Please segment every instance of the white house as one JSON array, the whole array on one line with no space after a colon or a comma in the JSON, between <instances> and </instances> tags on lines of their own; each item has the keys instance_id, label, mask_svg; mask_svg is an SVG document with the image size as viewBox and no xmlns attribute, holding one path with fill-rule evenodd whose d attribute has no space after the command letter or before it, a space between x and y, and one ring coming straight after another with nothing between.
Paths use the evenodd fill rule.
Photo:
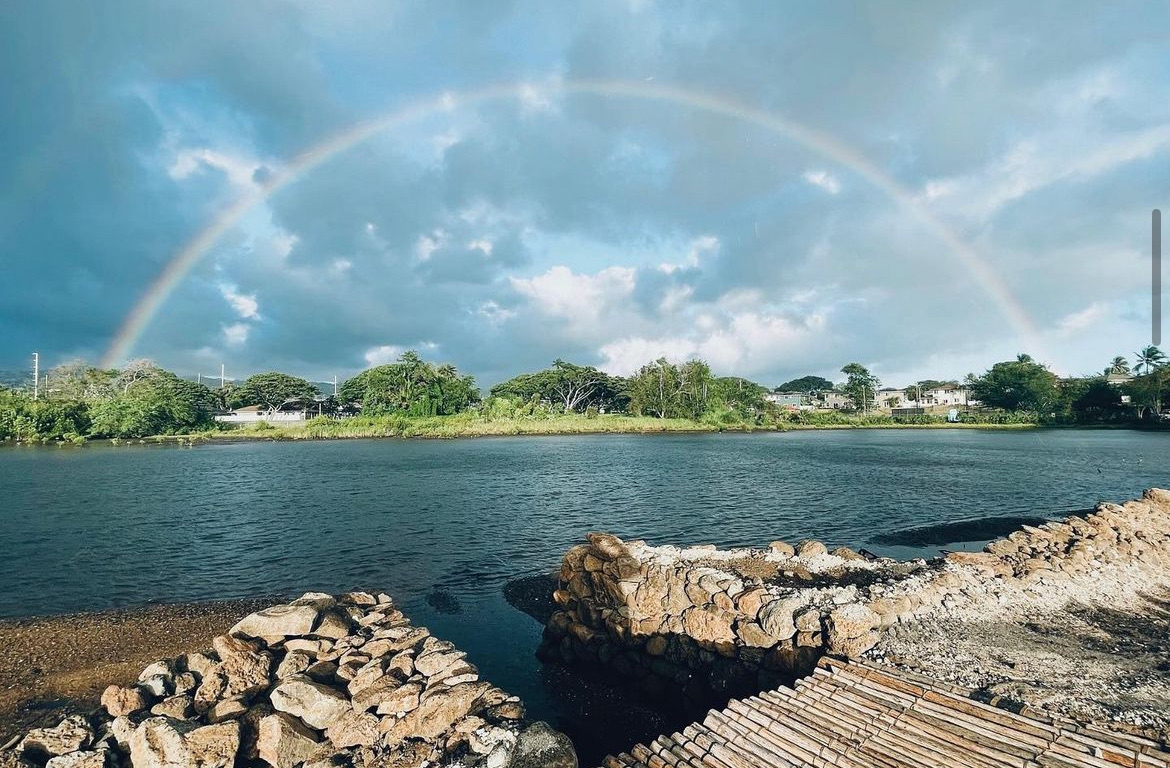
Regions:
<instances>
[{"instance_id":1,"label":"white house","mask_svg":"<svg viewBox=\"0 0 1170 768\"><path fill-rule=\"evenodd\" d=\"M226 413L216 415L214 420L226 423L289 422L297 422L306 420L307 416L304 407L287 405L274 410L262 405L252 405L234 409Z\"/></svg>"},{"instance_id":2,"label":"white house","mask_svg":"<svg viewBox=\"0 0 1170 768\"><path fill-rule=\"evenodd\" d=\"M838 392L829 391L821 394L821 408L837 410L851 409L853 406L852 401L843 394Z\"/></svg>"},{"instance_id":3,"label":"white house","mask_svg":"<svg viewBox=\"0 0 1170 768\"><path fill-rule=\"evenodd\" d=\"M907 390L894 388L885 388L877 390L874 400L879 408L887 408L891 409L905 407L909 400Z\"/></svg>"},{"instance_id":4,"label":"white house","mask_svg":"<svg viewBox=\"0 0 1170 768\"><path fill-rule=\"evenodd\" d=\"M966 406L971 404L968 397L968 390L964 387L953 385L944 385L923 391L920 405L929 406Z\"/></svg>"}]
</instances>

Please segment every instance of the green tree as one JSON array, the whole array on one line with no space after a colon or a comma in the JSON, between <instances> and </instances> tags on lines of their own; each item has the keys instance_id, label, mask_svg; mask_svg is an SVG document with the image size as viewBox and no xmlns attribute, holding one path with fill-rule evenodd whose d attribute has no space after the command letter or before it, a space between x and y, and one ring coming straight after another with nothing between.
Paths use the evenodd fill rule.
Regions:
<instances>
[{"instance_id":1,"label":"green tree","mask_svg":"<svg viewBox=\"0 0 1170 768\"><path fill-rule=\"evenodd\" d=\"M797 392L807 394L826 391L831 391L834 387L833 382L825 378L813 375L809 375L788 381L776 387L773 391L778 392Z\"/></svg>"},{"instance_id":2,"label":"green tree","mask_svg":"<svg viewBox=\"0 0 1170 768\"><path fill-rule=\"evenodd\" d=\"M172 373L156 368L134 372L125 381L125 386L110 397L94 402L91 406L93 436L133 438L164 434L182 433L211 426L218 403L214 394L207 386L179 378Z\"/></svg>"},{"instance_id":3,"label":"green tree","mask_svg":"<svg viewBox=\"0 0 1170 768\"><path fill-rule=\"evenodd\" d=\"M1130 365L1127 359L1123 356L1116 356L1110 363L1105 370L1106 375L1114 374L1115 375L1127 375L1131 373Z\"/></svg>"},{"instance_id":4,"label":"green tree","mask_svg":"<svg viewBox=\"0 0 1170 768\"><path fill-rule=\"evenodd\" d=\"M565 411L583 412L591 406L614 411L623 397L624 381L617 377L613 377L591 366L579 366L557 358L550 368L538 372L521 374L491 388L491 396L528 401L534 397L559 405Z\"/></svg>"},{"instance_id":5,"label":"green tree","mask_svg":"<svg viewBox=\"0 0 1170 768\"><path fill-rule=\"evenodd\" d=\"M1121 401L1121 392L1102 378L1080 379L1062 386L1062 399L1069 398L1071 414L1075 420L1082 423L1112 422L1124 418L1127 410Z\"/></svg>"},{"instance_id":6,"label":"green tree","mask_svg":"<svg viewBox=\"0 0 1170 768\"><path fill-rule=\"evenodd\" d=\"M479 392L473 377L460 375L453 365L435 365L424 360L415 351L406 351L397 362L374 367L362 372L343 383L339 388L338 399L343 403L360 405L365 413L402 413L414 416L447 415L460 412L479 400Z\"/></svg>"},{"instance_id":7,"label":"green tree","mask_svg":"<svg viewBox=\"0 0 1170 768\"><path fill-rule=\"evenodd\" d=\"M1135 354L1136 362L1134 369L1137 373L1144 373L1148 374L1165 365L1166 358L1163 352L1156 346L1151 345L1144 348Z\"/></svg>"},{"instance_id":8,"label":"green tree","mask_svg":"<svg viewBox=\"0 0 1170 768\"><path fill-rule=\"evenodd\" d=\"M1132 405L1136 410L1136 416L1140 420L1150 416L1157 418L1161 412L1163 403L1170 394L1170 367L1163 366L1155 368L1152 372L1138 376L1123 386L1122 391L1130 396Z\"/></svg>"},{"instance_id":9,"label":"green tree","mask_svg":"<svg viewBox=\"0 0 1170 768\"><path fill-rule=\"evenodd\" d=\"M848 377L839 390L850 400L855 410L866 410L874 405L877 390L881 385L880 379L874 375L864 366L858 363L851 363L844 366L840 371Z\"/></svg>"},{"instance_id":10,"label":"green tree","mask_svg":"<svg viewBox=\"0 0 1170 768\"><path fill-rule=\"evenodd\" d=\"M629 378L630 408L635 415L651 415L660 418L677 417L679 410L679 391L680 377L678 368L663 358L644 366L633 376Z\"/></svg>"},{"instance_id":11,"label":"green tree","mask_svg":"<svg viewBox=\"0 0 1170 768\"><path fill-rule=\"evenodd\" d=\"M304 379L280 372L267 372L254 375L245 380L240 386L232 391L231 407L241 407L251 405L260 405L270 410L274 410L287 403L305 404L319 393L316 386Z\"/></svg>"},{"instance_id":12,"label":"green tree","mask_svg":"<svg viewBox=\"0 0 1170 768\"><path fill-rule=\"evenodd\" d=\"M996 363L981 377L969 377L970 397L988 406L1009 411L1027 411L1042 415L1051 413L1058 395L1056 376L1044 366L1035 362L1029 355L1021 354L1015 360Z\"/></svg>"}]
</instances>

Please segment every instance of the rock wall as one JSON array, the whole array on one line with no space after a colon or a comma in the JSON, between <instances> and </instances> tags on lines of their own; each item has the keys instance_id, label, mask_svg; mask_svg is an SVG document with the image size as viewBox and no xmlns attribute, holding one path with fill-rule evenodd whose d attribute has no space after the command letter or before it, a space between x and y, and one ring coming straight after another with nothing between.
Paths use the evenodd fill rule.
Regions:
<instances>
[{"instance_id":1,"label":"rock wall","mask_svg":"<svg viewBox=\"0 0 1170 768\"><path fill-rule=\"evenodd\" d=\"M335 597L317 593L249 615L213 642L213 649L151 663L132 686L110 686L102 695L102 708L89 717L70 717L54 727L31 730L12 751L0 751L0 767L41 766L48 768L226 768L233 766L344 768L450 765L516 768L539 765L576 768L576 756L567 738L542 723L528 723L520 700L481 680L475 667L451 644L410 623L387 596L356 592Z\"/></svg>"},{"instance_id":2,"label":"rock wall","mask_svg":"<svg viewBox=\"0 0 1170 768\"><path fill-rule=\"evenodd\" d=\"M547 623L542 654L570 663L598 661L625 675L664 677L683 685L699 684L724 694L739 685L761 689L807 673L822 654L859 658L876 645L886 629L900 622L921 620L936 612L956 610L973 601L1007 611L1086 598L1106 584L1164 583L1170 574L1170 492L1152 488L1143 498L1122 505L1100 504L1092 514L1025 528L990 544L980 553L952 553L943 558L905 562L863 556L844 548L830 551L820 542L806 541L794 546L774 541L767 550L719 550L712 546L689 547L653 546L597 532L565 554L554 599L560 608Z\"/></svg>"}]
</instances>

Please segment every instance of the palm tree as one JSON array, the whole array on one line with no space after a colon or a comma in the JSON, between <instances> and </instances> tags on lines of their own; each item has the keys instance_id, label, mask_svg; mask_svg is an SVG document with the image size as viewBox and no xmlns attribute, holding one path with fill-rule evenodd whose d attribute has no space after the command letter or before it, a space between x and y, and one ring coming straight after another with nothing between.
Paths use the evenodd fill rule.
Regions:
<instances>
[{"instance_id":1,"label":"palm tree","mask_svg":"<svg viewBox=\"0 0 1170 768\"><path fill-rule=\"evenodd\" d=\"M1136 364L1134 368L1137 373L1151 373L1166 363L1166 356L1157 346L1148 346L1136 353Z\"/></svg>"},{"instance_id":2,"label":"palm tree","mask_svg":"<svg viewBox=\"0 0 1170 768\"><path fill-rule=\"evenodd\" d=\"M1128 360L1123 356L1117 356L1110 363L1106 370L1106 374L1127 375L1131 372L1130 366Z\"/></svg>"}]
</instances>

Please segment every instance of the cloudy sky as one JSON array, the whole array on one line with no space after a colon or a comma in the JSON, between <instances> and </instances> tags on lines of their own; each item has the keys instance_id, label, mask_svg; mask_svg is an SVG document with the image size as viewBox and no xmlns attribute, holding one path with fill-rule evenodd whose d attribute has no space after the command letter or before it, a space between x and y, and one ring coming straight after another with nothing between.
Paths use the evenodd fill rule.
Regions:
<instances>
[{"instance_id":1,"label":"cloudy sky","mask_svg":"<svg viewBox=\"0 0 1170 768\"><path fill-rule=\"evenodd\" d=\"M46 360L148 357L183 373L283 369L312 378L343 377L411 348L474 373L484 385L562 357L624 374L652 358L702 356L718 369L773 384L806 373L835 374L846 361L863 361L893 385L924 376L955 377L1026 350L1067 374L1091 372L1149 342L1149 216L1170 191L1170 6L1159 3L704 3L607 0L585 3L214 0L192 3L13 1L0 8L0 368L22 368L34 349ZM185 254L190 264L143 304L169 263Z\"/></svg>"}]
</instances>

